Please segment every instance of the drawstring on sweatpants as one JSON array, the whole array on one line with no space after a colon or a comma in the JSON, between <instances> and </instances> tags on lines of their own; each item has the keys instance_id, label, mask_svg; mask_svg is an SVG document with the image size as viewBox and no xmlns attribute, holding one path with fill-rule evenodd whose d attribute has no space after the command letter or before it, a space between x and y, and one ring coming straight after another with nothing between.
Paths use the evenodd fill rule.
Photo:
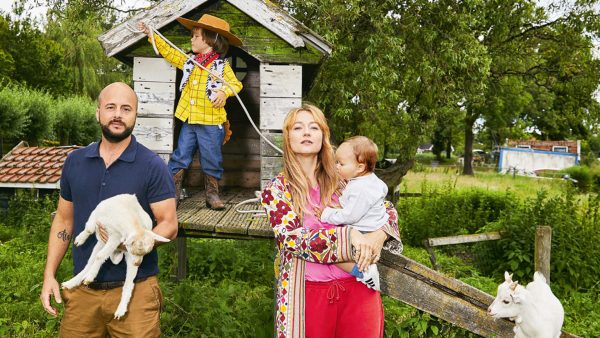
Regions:
<instances>
[{"instance_id":1,"label":"drawstring on sweatpants","mask_svg":"<svg viewBox=\"0 0 600 338\"><path fill-rule=\"evenodd\" d=\"M335 301L339 301L340 297L340 288L343 293L346 290L342 284L337 281L334 280L328 290L327 295L330 304L334 302L335 297Z\"/></svg>"}]
</instances>

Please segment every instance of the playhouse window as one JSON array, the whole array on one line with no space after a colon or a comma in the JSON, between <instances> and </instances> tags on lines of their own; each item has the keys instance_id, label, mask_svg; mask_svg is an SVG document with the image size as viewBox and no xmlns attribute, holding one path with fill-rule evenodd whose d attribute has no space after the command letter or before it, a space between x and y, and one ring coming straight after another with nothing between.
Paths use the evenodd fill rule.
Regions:
<instances>
[{"instance_id":1,"label":"playhouse window","mask_svg":"<svg viewBox=\"0 0 600 338\"><path fill-rule=\"evenodd\" d=\"M526 145L520 144L515 148L527 149L531 149L531 145Z\"/></svg>"},{"instance_id":2,"label":"playhouse window","mask_svg":"<svg viewBox=\"0 0 600 338\"><path fill-rule=\"evenodd\" d=\"M244 59L238 56L230 56L229 58L230 64L235 73L238 80L242 81L245 77L247 75L248 67Z\"/></svg>"},{"instance_id":3,"label":"playhouse window","mask_svg":"<svg viewBox=\"0 0 600 338\"><path fill-rule=\"evenodd\" d=\"M553 146L552 149L552 151L557 152L568 152L568 146Z\"/></svg>"}]
</instances>

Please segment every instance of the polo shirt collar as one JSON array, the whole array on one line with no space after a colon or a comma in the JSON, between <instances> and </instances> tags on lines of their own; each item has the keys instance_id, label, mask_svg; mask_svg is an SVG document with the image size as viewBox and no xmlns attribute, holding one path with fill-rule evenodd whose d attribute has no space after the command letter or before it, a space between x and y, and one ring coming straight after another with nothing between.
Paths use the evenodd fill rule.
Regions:
<instances>
[{"instance_id":1,"label":"polo shirt collar","mask_svg":"<svg viewBox=\"0 0 600 338\"><path fill-rule=\"evenodd\" d=\"M135 159L137 151L137 142L135 136L131 134L131 140L128 146L118 159L119 160L127 162L133 162ZM100 158L99 149L100 141L94 143L89 147L87 148L85 156L89 158Z\"/></svg>"}]
</instances>

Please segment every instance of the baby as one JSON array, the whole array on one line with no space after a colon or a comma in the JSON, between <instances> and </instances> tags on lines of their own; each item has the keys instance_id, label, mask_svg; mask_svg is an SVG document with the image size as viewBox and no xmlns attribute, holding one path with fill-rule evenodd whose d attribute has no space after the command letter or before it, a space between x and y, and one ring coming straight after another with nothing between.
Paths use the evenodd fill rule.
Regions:
<instances>
[{"instance_id":1,"label":"baby","mask_svg":"<svg viewBox=\"0 0 600 338\"><path fill-rule=\"evenodd\" d=\"M373 173L378 156L378 149L376 144L368 138L363 136L355 136L343 142L335 152L337 170L340 176L349 182L339 200L342 208L325 208L321 214L321 221L336 225L348 225L363 233L376 231L388 222L389 217L384 206L384 200L388 191L387 185ZM352 262L346 262L335 264L340 268L356 277L361 282L375 290L380 291L379 278L379 273L375 264L371 264L365 271L360 272L356 264Z\"/></svg>"}]
</instances>

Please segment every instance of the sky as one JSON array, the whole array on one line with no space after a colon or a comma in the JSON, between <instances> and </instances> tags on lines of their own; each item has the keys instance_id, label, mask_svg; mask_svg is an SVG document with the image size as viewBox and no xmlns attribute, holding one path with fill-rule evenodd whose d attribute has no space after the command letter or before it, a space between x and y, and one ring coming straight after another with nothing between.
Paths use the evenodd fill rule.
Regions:
<instances>
[{"instance_id":1,"label":"sky","mask_svg":"<svg viewBox=\"0 0 600 338\"><path fill-rule=\"evenodd\" d=\"M149 1L143 0L116 0L115 4L117 8L125 10L125 9L138 8L144 7L150 5ZM28 0L29 3L32 9L31 13L34 17L39 19L43 22L44 17L47 7L43 6L39 6L35 5L36 0ZM15 0L0 0L0 10L6 13L10 13L12 10L12 6Z\"/></svg>"}]
</instances>

